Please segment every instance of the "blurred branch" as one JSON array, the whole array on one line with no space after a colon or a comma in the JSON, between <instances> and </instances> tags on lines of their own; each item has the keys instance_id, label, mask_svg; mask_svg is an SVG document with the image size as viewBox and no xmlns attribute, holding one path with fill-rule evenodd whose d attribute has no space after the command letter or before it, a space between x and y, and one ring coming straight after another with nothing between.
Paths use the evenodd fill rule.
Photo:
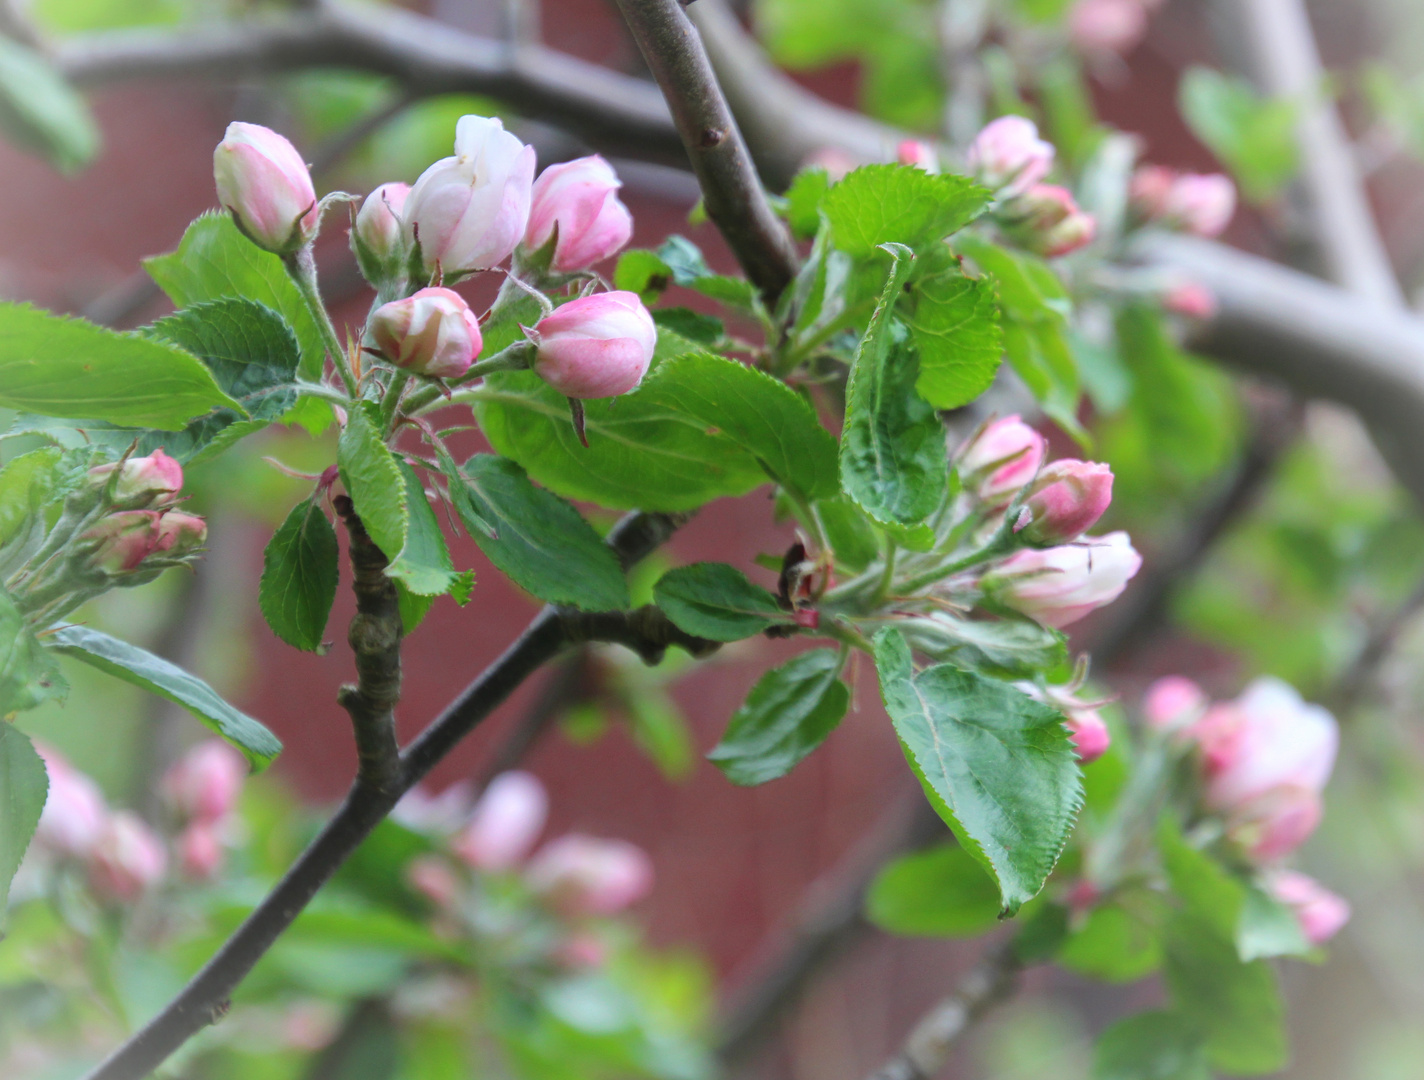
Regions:
<instances>
[{"instance_id":1,"label":"blurred branch","mask_svg":"<svg viewBox=\"0 0 1424 1080\"><path fill-rule=\"evenodd\" d=\"M555 720L569 708L583 700L587 693L590 670L590 650L586 647L577 649L560 663L541 689L539 696L478 771L475 781L476 791L482 791L500 774L516 767L522 762L534 744Z\"/></svg>"},{"instance_id":2,"label":"blurred branch","mask_svg":"<svg viewBox=\"0 0 1424 1080\"><path fill-rule=\"evenodd\" d=\"M1337 717L1345 718L1360 705L1378 673L1393 651L1400 637L1410 624L1424 609L1424 580L1421 580L1406 599L1371 628L1360 651L1351 665L1336 681L1332 689L1326 696L1325 703Z\"/></svg>"}]
</instances>

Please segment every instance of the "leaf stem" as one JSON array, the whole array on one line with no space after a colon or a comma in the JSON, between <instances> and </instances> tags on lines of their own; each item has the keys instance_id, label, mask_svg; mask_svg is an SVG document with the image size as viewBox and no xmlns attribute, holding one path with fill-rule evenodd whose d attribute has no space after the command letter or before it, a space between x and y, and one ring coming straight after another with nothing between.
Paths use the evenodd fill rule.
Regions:
<instances>
[{"instance_id":1,"label":"leaf stem","mask_svg":"<svg viewBox=\"0 0 1424 1080\"><path fill-rule=\"evenodd\" d=\"M411 372L398 368L394 373L382 399L380 409L381 422L380 431L387 437L391 434L396 413L400 404L401 396L411 378Z\"/></svg>"},{"instance_id":2,"label":"leaf stem","mask_svg":"<svg viewBox=\"0 0 1424 1080\"><path fill-rule=\"evenodd\" d=\"M348 393L354 400L358 395L358 390L338 335L320 295L315 260L311 247L307 245L282 260L304 303L316 323L324 344Z\"/></svg>"}]
</instances>

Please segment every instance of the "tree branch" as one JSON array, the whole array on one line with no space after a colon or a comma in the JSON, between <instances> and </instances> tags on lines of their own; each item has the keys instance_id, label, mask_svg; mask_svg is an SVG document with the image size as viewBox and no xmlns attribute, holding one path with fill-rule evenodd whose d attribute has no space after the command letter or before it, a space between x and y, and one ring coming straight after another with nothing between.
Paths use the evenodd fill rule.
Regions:
<instances>
[{"instance_id":1,"label":"tree branch","mask_svg":"<svg viewBox=\"0 0 1424 1080\"><path fill-rule=\"evenodd\" d=\"M771 209L741 133L720 88L700 38L678 0L616 0L666 100L702 191L708 216L716 224L747 275L770 303L775 301L794 276L800 261L787 229Z\"/></svg>"}]
</instances>

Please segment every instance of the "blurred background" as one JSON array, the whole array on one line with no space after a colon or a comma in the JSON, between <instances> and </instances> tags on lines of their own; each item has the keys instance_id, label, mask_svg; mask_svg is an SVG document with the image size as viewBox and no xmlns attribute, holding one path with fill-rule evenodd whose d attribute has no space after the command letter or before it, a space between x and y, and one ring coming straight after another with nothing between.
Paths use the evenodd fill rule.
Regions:
<instances>
[{"instance_id":1,"label":"blurred background","mask_svg":"<svg viewBox=\"0 0 1424 1080\"><path fill-rule=\"evenodd\" d=\"M1074 627L1073 645L1094 652L1094 680L1131 709L1152 677L1183 672L1224 697L1258 673L1277 674L1337 710L1345 735L1325 821L1302 862L1348 897L1356 912L1325 965L1287 967L1296 1080L1411 1080L1424 1074L1424 724L1424 618L1424 528L1351 415L1190 363L1183 378L1200 406L1187 420L1163 420L1150 400L1114 401L1111 365L1091 378L1085 420L1119 479L1110 526L1130 529L1148 564L1121 603ZM785 778L755 789L736 788L702 758L764 665L730 648L700 666L674 659L651 671L610 650L577 655L526 686L435 772L431 792L517 762L541 777L551 794L551 829L629 839L652 855L657 885L636 911L653 944L700 957L727 1016L810 916L826 916L867 866L916 841L919 796L866 670L856 686L856 708L822 749ZM410 180L449 149L455 119L468 111L496 115L541 150L541 164L583 152L570 138L475 96L409 100L379 76L326 69L253 81L142 79L89 92L101 145L85 166L66 172L10 141L0 148L0 295L122 327L140 326L169 309L139 263L175 247L191 219L214 205L210 152L231 119L263 123L289 134L314 164L319 190L367 191L384 180ZM291 506L311 489L260 459L320 469L335 441L283 428L190 473L189 489L211 524L210 551L193 574L171 572L150 587L108 594L87 619L190 667L279 734L288 749L262 785L322 806L344 793L356 759L334 691L354 673L341 635L352 601L340 592L326 656L297 653L272 636L255 609L263 546ZM983 943L893 938L845 916L828 952L774 1029L737 1047L745 1076L845 1080L862 1076L898 1045L909 1025L971 966ZM1409 292L1424 286L1424 7L1410 0L1322 0L1309 6L1323 55L1360 156L1391 258ZM830 100L924 132L937 129L945 91L919 26L932 4L916 0L761 0L740 12L795 80ZM1221 164L1179 108L1191 69L1242 70L1210 2L1171 0L1139 41L1084 62L1083 84L1100 121L1138 136L1155 163L1208 172ZM182 711L72 665L70 700L27 715L21 724L98 779L112 803L150 812L155 778L203 733ZM987 1021L959 1053L953 1076L983 1080L1086 1077L1092 1036L1120 1013L1156 1000L1153 981L1112 988L1055 972ZM442 598L408 642L401 733L411 735L509 643L536 610L462 537L451 539L458 565L476 567L477 590L464 610ZM792 527L769 524L765 492L708 506L641 575L645 589L661 566L703 558L744 563L790 544ZM32 0L9 13L50 38L207 20L231 12L218 0ZM680 231L698 241L718 270L734 265L710 225L690 223L696 184L679 169L614 157L642 247ZM645 73L636 50L608 0L526 0L517 6L547 46L631 75ZM1273 193L1241 211L1226 239L1253 251L1297 262L1291 198ZM318 255L338 324L360 325L371 297L330 218ZM466 32L497 38L510 17L504 0L433 0L422 12ZM1379 666L1358 664L1368 646L1385 654ZM675 289L676 302L698 307L701 299Z\"/></svg>"}]
</instances>

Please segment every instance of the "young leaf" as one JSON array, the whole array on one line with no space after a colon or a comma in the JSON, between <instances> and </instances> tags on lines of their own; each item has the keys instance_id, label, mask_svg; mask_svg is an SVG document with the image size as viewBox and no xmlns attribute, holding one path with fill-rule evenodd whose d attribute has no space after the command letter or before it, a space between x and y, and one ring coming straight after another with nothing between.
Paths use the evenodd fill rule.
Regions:
<instances>
[{"instance_id":1,"label":"young leaf","mask_svg":"<svg viewBox=\"0 0 1424 1080\"><path fill-rule=\"evenodd\" d=\"M900 631L886 628L874 639L882 696L906 756L934 804L962 844L997 878L1005 914L1011 915L1040 890L1065 845L1082 798L1081 774L1060 713L1007 684L943 664L915 675L909 647Z\"/></svg>"},{"instance_id":2,"label":"young leaf","mask_svg":"<svg viewBox=\"0 0 1424 1080\"><path fill-rule=\"evenodd\" d=\"M675 283L727 304L751 311L756 309L759 303L754 286L748 280L713 273L696 245L680 235L671 235L658 250L657 255L669 270Z\"/></svg>"},{"instance_id":3,"label":"young leaf","mask_svg":"<svg viewBox=\"0 0 1424 1080\"><path fill-rule=\"evenodd\" d=\"M925 278L916 284L915 290L905 318L912 331L920 359L920 372L915 386L921 397L939 409L958 408L974 400L992 384L1003 354L1003 334L1000 327L996 291L992 278L972 278L956 270Z\"/></svg>"},{"instance_id":4,"label":"young leaf","mask_svg":"<svg viewBox=\"0 0 1424 1080\"><path fill-rule=\"evenodd\" d=\"M458 474L449 477L451 498L468 531L489 559L516 584L544 601L598 611L621 610L630 604L627 583L617 557L573 506L553 493L533 485L518 464L495 455L478 454L470 458Z\"/></svg>"},{"instance_id":5,"label":"young leaf","mask_svg":"<svg viewBox=\"0 0 1424 1080\"><path fill-rule=\"evenodd\" d=\"M1000 898L999 887L970 853L955 844L943 844L928 850L901 857L884 868L872 883L866 902L866 915L874 925L892 934L923 937L973 937L992 929L998 921Z\"/></svg>"},{"instance_id":6,"label":"young leaf","mask_svg":"<svg viewBox=\"0 0 1424 1080\"><path fill-rule=\"evenodd\" d=\"M798 173L785 193L787 221L794 235L803 240L814 237L820 226L820 206L830 185L828 173L824 168L812 167Z\"/></svg>"},{"instance_id":7,"label":"young leaf","mask_svg":"<svg viewBox=\"0 0 1424 1080\"><path fill-rule=\"evenodd\" d=\"M754 686L744 704L734 714L723 737L707 756L734 784L748 786L760 784L787 774L792 768L818 747L842 719L849 703L849 690L839 678L842 662L835 649L813 649L764 674Z\"/></svg>"},{"instance_id":8,"label":"young leaf","mask_svg":"<svg viewBox=\"0 0 1424 1080\"><path fill-rule=\"evenodd\" d=\"M244 753L254 770L262 770L281 752L282 744L265 726L228 703L205 682L173 664L138 647L84 626L73 625L60 628L49 638L61 652L133 685L143 688L185 708L197 718Z\"/></svg>"},{"instance_id":9,"label":"young leaf","mask_svg":"<svg viewBox=\"0 0 1424 1080\"><path fill-rule=\"evenodd\" d=\"M0 589L0 719L34 707L44 701L64 694L67 687L57 670L51 654L42 647L8 594Z\"/></svg>"},{"instance_id":10,"label":"young leaf","mask_svg":"<svg viewBox=\"0 0 1424 1080\"><path fill-rule=\"evenodd\" d=\"M1142 890L1132 894L1131 903L1109 903L1094 907L1085 922L1070 934L1055 960L1061 967L1093 978L1116 983L1134 982L1157 970L1161 963L1160 930L1166 913L1162 904L1155 894Z\"/></svg>"},{"instance_id":11,"label":"young leaf","mask_svg":"<svg viewBox=\"0 0 1424 1080\"><path fill-rule=\"evenodd\" d=\"M134 334L111 331L80 319L50 314L22 304L0 304L0 406L55 416L95 419L121 425L179 430L192 418L219 406L241 411L241 405L222 391L200 360L179 348Z\"/></svg>"},{"instance_id":12,"label":"young leaf","mask_svg":"<svg viewBox=\"0 0 1424 1080\"><path fill-rule=\"evenodd\" d=\"M745 639L789 618L771 593L749 581L739 570L726 564L702 562L669 570L654 586L654 601L677 626L687 633L712 640L727 642Z\"/></svg>"},{"instance_id":13,"label":"young leaf","mask_svg":"<svg viewBox=\"0 0 1424 1080\"><path fill-rule=\"evenodd\" d=\"M1298 104L1292 100L1262 98L1246 80L1226 76L1205 67L1192 67L1183 74L1180 84L1178 107L1191 129L1233 173L1247 199L1257 204L1272 200L1298 171L1299 149L1296 134Z\"/></svg>"},{"instance_id":14,"label":"young leaf","mask_svg":"<svg viewBox=\"0 0 1424 1080\"><path fill-rule=\"evenodd\" d=\"M934 175L913 166L893 164L873 164L856 169L826 192L819 207L830 224L834 246L859 259L877 256L883 244L902 244L918 251L967 226L986 209L992 197L990 192L964 177L949 174Z\"/></svg>"},{"instance_id":15,"label":"young leaf","mask_svg":"<svg viewBox=\"0 0 1424 1080\"><path fill-rule=\"evenodd\" d=\"M10 723L0 720L0 925L2 925L11 882L33 836L47 799L48 779L44 763L26 736Z\"/></svg>"},{"instance_id":16,"label":"young leaf","mask_svg":"<svg viewBox=\"0 0 1424 1080\"><path fill-rule=\"evenodd\" d=\"M1200 1038L1189 1022L1174 1012L1156 1011L1139 1014L1114 1023L1100 1036L1095 1050L1092 1080L1211 1080L1211 1072L1207 1064Z\"/></svg>"},{"instance_id":17,"label":"young leaf","mask_svg":"<svg viewBox=\"0 0 1424 1080\"><path fill-rule=\"evenodd\" d=\"M322 645L339 578L339 554L336 533L314 495L293 508L266 547L258 597L260 610L275 634L289 645L307 651L318 651Z\"/></svg>"},{"instance_id":18,"label":"young leaf","mask_svg":"<svg viewBox=\"0 0 1424 1080\"><path fill-rule=\"evenodd\" d=\"M816 508L837 563L851 572L858 572L864 569L880 555L880 540L878 531L860 508L843 494L833 498L819 501Z\"/></svg>"},{"instance_id":19,"label":"young leaf","mask_svg":"<svg viewBox=\"0 0 1424 1080\"><path fill-rule=\"evenodd\" d=\"M637 293L648 306L656 302L672 281L672 269L654 252L642 249L627 250L621 255L615 268L614 281L615 289Z\"/></svg>"},{"instance_id":20,"label":"young leaf","mask_svg":"<svg viewBox=\"0 0 1424 1080\"><path fill-rule=\"evenodd\" d=\"M1293 911L1286 905L1255 886L1248 886L1245 895L1236 929L1235 937L1239 958L1244 962L1285 956L1306 957L1314 951Z\"/></svg>"},{"instance_id":21,"label":"young leaf","mask_svg":"<svg viewBox=\"0 0 1424 1080\"><path fill-rule=\"evenodd\" d=\"M86 101L42 55L8 37L0 36L0 128L14 144L39 153L58 169L67 173L75 172L92 162L100 147L100 135Z\"/></svg>"},{"instance_id":22,"label":"young leaf","mask_svg":"<svg viewBox=\"0 0 1424 1080\"><path fill-rule=\"evenodd\" d=\"M402 476L408 513L408 526L405 544L399 556L386 570L389 576L400 580L412 594L435 597L451 591L460 604L467 602L473 582L472 574L456 571L434 510L427 498L422 484L413 467L405 460L397 458L396 462Z\"/></svg>"},{"instance_id":23,"label":"young leaf","mask_svg":"<svg viewBox=\"0 0 1424 1080\"><path fill-rule=\"evenodd\" d=\"M338 441L337 460L340 477L368 534L389 560L395 560L404 548L409 520L409 513L404 480L393 455L382 440L375 424L364 407L350 410L347 424Z\"/></svg>"},{"instance_id":24,"label":"young leaf","mask_svg":"<svg viewBox=\"0 0 1424 1080\"><path fill-rule=\"evenodd\" d=\"M57 489L63 452L59 447L43 447L13 458L0 471L0 548L18 535L25 526L53 496Z\"/></svg>"},{"instance_id":25,"label":"young leaf","mask_svg":"<svg viewBox=\"0 0 1424 1080\"><path fill-rule=\"evenodd\" d=\"M843 490L872 517L881 522L914 527L939 507L950 478L944 429L933 408L914 392L918 375L916 355L904 327L891 316L901 287L909 275L913 257L909 249L893 244L893 264L888 280L855 359L847 389L846 420L841 440L840 461Z\"/></svg>"}]
</instances>

